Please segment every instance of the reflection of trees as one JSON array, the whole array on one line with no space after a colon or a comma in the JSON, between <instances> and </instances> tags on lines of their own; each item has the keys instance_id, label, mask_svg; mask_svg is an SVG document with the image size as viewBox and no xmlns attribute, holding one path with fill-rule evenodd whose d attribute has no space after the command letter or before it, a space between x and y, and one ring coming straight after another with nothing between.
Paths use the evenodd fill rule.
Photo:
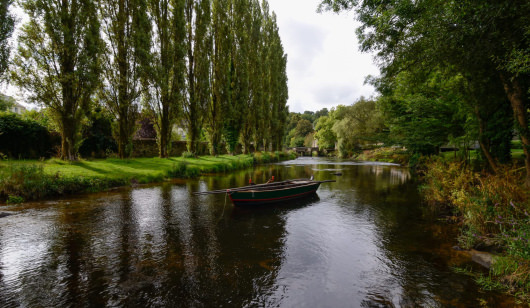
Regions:
<instances>
[{"instance_id":1,"label":"reflection of trees","mask_svg":"<svg viewBox=\"0 0 530 308\"><path fill-rule=\"evenodd\" d=\"M360 221L369 221L370 243L377 250L375 255L365 254L380 259L364 261L382 268L368 273L373 284L368 286L361 303L365 307L393 306L435 306L457 296L463 304L474 305L476 299L466 299L464 293L476 294L474 285L466 278L456 282L443 260L431 252L447 240L443 236L436 239L428 229L429 221L422 221L416 186L410 181L408 170L398 167L362 165L358 166L319 164L317 159L313 165L267 165L221 175L206 176L197 181L192 180L136 189L119 194L105 193L67 205L59 205L49 220L37 219L21 231L30 234L46 234L45 249L32 249L20 264L29 267L28 271L20 269L20 289L15 300L30 306L228 306L264 306L282 303L282 289L278 297L273 296L281 285L278 281L282 267L286 269L286 216L319 200L315 197L257 208L234 208L224 194L196 196L191 192L242 186L247 184L249 176L257 183L265 182L273 174L277 180L308 177L313 174L317 180L336 179L336 183L325 183L318 190L325 207L338 211L338 217L350 224ZM0 301L14 293L4 290L5 277L0 276ZM5 256L5 229L0 229L0 252ZM337 177L323 169L341 169L344 175ZM6 259L0 259L0 273L5 272ZM40 242L36 235L29 243ZM332 244L342 244L335 237ZM15 306L12 301L3 306Z\"/></svg>"}]
</instances>

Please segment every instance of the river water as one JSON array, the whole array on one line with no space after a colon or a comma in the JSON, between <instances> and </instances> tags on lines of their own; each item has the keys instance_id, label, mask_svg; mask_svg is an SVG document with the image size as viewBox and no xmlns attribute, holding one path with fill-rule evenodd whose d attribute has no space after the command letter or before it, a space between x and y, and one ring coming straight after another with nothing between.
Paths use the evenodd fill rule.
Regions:
<instances>
[{"instance_id":1,"label":"river water","mask_svg":"<svg viewBox=\"0 0 530 308\"><path fill-rule=\"evenodd\" d=\"M295 160L222 175L207 175L199 179L122 189L58 200L4 207L2 211L14 214L0 219L0 307L101 307L105 306L150 307L441 307L514 306L513 299L498 293L480 291L472 278L455 272L451 267L471 265L470 260L453 248L456 228L442 224L420 206L418 190L407 169L395 165L343 162L318 158L300 158ZM248 208L234 208L224 194L196 196L192 192L244 186L250 177L259 184L273 176L278 180L314 176L318 180L336 179L336 183L323 183L315 196L281 204Z\"/></svg>"}]
</instances>

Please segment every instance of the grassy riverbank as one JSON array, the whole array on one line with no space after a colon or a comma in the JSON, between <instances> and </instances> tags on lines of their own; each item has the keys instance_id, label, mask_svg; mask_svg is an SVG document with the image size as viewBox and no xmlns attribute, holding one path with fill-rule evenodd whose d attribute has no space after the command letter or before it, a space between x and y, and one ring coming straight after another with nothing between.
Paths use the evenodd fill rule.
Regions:
<instances>
[{"instance_id":1,"label":"grassy riverbank","mask_svg":"<svg viewBox=\"0 0 530 308\"><path fill-rule=\"evenodd\" d=\"M530 192L523 187L525 171L522 155L522 150L514 146L511 153L513 165L503 167L496 175L483 171L472 171L482 169L483 164L477 151L470 151L465 162L457 153L451 152L443 153L438 156L424 157L417 155L411 156L397 148L380 148L363 152L354 158L361 160L393 162L413 167L421 179L421 194L427 206L452 223L457 222L461 231L457 244L464 249L473 249L494 253L494 261L487 275L464 269L457 269L474 276L477 282L485 289L497 289L514 295L523 302L530 302Z\"/></svg>"},{"instance_id":2,"label":"grassy riverbank","mask_svg":"<svg viewBox=\"0 0 530 308\"><path fill-rule=\"evenodd\" d=\"M451 221L457 221L460 225L461 233L458 239L460 246L465 249L474 249L491 252L495 255L493 264L487 275L469 272L476 276L477 282L487 289L499 289L515 295L524 302L530 302L530 192L523 187L524 168L516 167L502 169L496 174L473 172L461 162L452 161L438 157L433 157L424 161L420 170L423 175L422 195L426 201L433 209L451 215Z\"/></svg>"},{"instance_id":3,"label":"grassy riverbank","mask_svg":"<svg viewBox=\"0 0 530 308\"><path fill-rule=\"evenodd\" d=\"M172 178L187 178L196 177L202 174L224 172L251 167L252 165L266 163L294 158L294 154L278 153L262 153L258 152L251 155L239 155L235 156L225 155L216 157L206 156L195 158L172 157L167 159L155 158L139 158L122 160L118 159L84 160L71 162L53 159L43 161L31 160L12 160L0 161L0 202L5 201L9 203L21 202L27 200L36 200L48 197L85 192L92 192L104 190L113 187L128 185L132 183L144 183L159 182Z\"/></svg>"}]
</instances>

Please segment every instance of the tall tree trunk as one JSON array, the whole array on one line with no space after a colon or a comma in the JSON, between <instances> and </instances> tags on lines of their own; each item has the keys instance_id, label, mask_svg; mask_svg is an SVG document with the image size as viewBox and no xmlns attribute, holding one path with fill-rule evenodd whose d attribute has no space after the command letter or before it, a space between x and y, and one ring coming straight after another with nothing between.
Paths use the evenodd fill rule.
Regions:
<instances>
[{"instance_id":1,"label":"tall tree trunk","mask_svg":"<svg viewBox=\"0 0 530 308\"><path fill-rule=\"evenodd\" d=\"M168 108L163 108L162 114L161 117L160 133L159 154L160 158L167 158L169 157L168 152L168 148L170 140L171 129L170 124L169 112Z\"/></svg>"},{"instance_id":2,"label":"tall tree trunk","mask_svg":"<svg viewBox=\"0 0 530 308\"><path fill-rule=\"evenodd\" d=\"M125 43L125 25L127 16L125 6L125 0L120 0L118 7L118 21L117 25L118 29L117 34L117 58L119 75L118 92L118 156L122 159L126 157L126 152L125 148L128 141L128 136L127 119L129 115L128 108L130 102L126 101L128 97L127 92L127 86L128 64L127 53Z\"/></svg>"},{"instance_id":3,"label":"tall tree trunk","mask_svg":"<svg viewBox=\"0 0 530 308\"><path fill-rule=\"evenodd\" d=\"M66 114L62 116L61 137L61 159L66 160L76 160L75 146L76 138L75 133L77 129L77 124L74 118L70 114Z\"/></svg>"},{"instance_id":4,"label":"tall tree trunk","mask_svg":"<svg viewBox=\"0 0 530 308\"><path fill-rule=\"evenodd\" d=\"M518 81L515 77L511 78L505 74L501 74L501 78L504 86L505 91L511 104L517 124L517 128L523 147L525 158L526 175L525 184L526 188L530 188L530 131L528 125L528 110L525 98L525 92L520 85Z\"/></svg>"},{"instance_id":5,"label":"tall tree trunk","mask_svg":"<svg viewBox=\"0 0 530 308\"><path fill-rule=\"evenodd\" d=\"M127 144L129 143L128 128L128 111L126 107L127 106L121 106L119 115L118 124L118 155L120 159L123 159L127 157L126 148Z\"/></svg>"},{"instance_id":6,"label":"tall tree trunk","mask_svg":"<svg viewBox=\"0 0 530 308\"><path fill-rule=\"evenodd\" d=\"M498 169L498 165L497 165L496 161L490 152L489 147L489 146L485 144L484 140L485 124L483 119L480 113L480 109L477 103L475 106L475 114L478 120L479 128L479 132L478 141L481 149L490 167L494 173L497 173Z\"/></svg>"}]
</instances>

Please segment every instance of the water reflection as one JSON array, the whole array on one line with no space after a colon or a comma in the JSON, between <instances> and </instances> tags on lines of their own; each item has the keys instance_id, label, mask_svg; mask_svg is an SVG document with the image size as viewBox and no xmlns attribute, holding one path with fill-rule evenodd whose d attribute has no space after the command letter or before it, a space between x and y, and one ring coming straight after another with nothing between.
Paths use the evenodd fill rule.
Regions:
<instances>
[{"instance_id":1,"label":"water reflection","mask_svg":"<svg viewBox=\"0 0 530 308\"><path fill-rule=\"evenodd\" d=\"M28 204L6 208L17 214L0 220L0 307L34 306L191 306L372 307L413 306L448 307L477 306L482 299L493 305L514 304L497 293L479 293L474 281L449 270L454 258L450 249L453 232L422 215L416 188L407 169L386 164L374 165L306 158L217 176L207 176L195 181L181 181L51 202ZM249 208L234 208L224 194L195 196L191 192L242 186L251 178L259 184L273 176L277 179L308 178L311 174L319 180L336 179L335 183L322 183L317 195L281 204ZM340 170L344 176L332 175L335 170Z\"/></svg>"}]
</instances>

